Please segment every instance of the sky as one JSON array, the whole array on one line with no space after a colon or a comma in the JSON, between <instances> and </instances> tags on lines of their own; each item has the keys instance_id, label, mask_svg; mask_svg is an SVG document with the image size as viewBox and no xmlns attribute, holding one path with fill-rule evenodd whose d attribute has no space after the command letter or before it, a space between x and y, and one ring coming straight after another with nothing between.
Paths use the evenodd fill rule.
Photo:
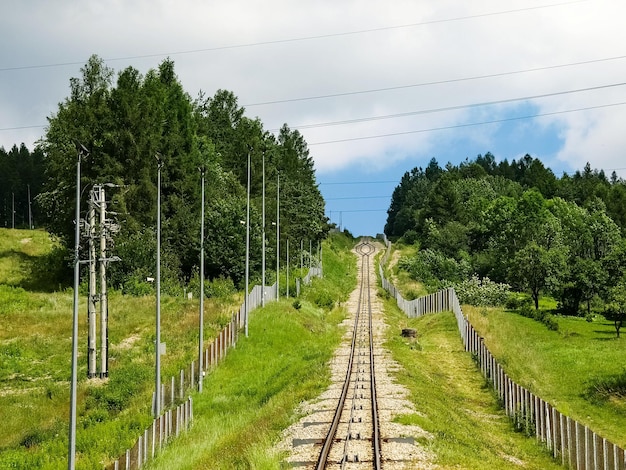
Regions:
<instances>
[{"instance_id":1,"label":"sky","mask_svg":"<svg viewBox=\"0 0 626 470\"><path fill-rule=\"evenodd\" d=\"M232 90L250 118L259 117L265 129L276 133L284 122L303 133L315 165L317 179L331 220L356 235L382 234L392 193L404 173L435 158L441 166L459 163L490 151L498 161L518 159L527 153L541 160L559 176L582 169L586 164L626 178L626 27L626 3L621 0L435 0L291 0L81 0L2 0L0 19L0 145L7 150L24 142L30 150L45 133L47 120L69 94L69 82L94 53L118 73L130 65L144 74L169 57L185 90L195 99L201 91L210 97L219 89Z\"/></svg>"}]
</instances>

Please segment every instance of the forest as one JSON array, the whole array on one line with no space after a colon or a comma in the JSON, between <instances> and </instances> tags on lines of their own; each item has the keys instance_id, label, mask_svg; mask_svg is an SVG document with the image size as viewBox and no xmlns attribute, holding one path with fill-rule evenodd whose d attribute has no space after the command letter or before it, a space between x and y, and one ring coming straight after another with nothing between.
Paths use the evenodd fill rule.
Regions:
<instances>
[{"instance_id":1,"label":"forest","mask_svg":"<svg viewBox=\"0 0 626 470\"><path fill-rule=\"evenodd\" d=\"M248 156L250 160L250 268L252 277L260 277L264 192L267 266L275 266L277 208L279 199L280 246L290 239L295 252L301 241L317 243L326 236L329 228L324 212L324 201L317 186L313 162L302 134L284 124L276 135L265 130L260 119L247 117L233 92L220 89L210 98L202 92L194 99L184 90L175 73L173 61L167 59L144 75L131 66L117 74L94 54L81 69L81 77L70 79L70 93L49 118L45 134L31 153L24 145L6 151L0 148L0 223L6 227L44 227L60 242L52 258L67 265L66 274L71 274L69 254L73 251L76 172L79 147L87 150L81 161L81 214L86 214L88 189L97 183L117 186L107 190L108 205L121 229L114 239L114 254L122 260L110 266L112 285L129 293L141 293L151 289L145 278L154 275L156 252L157 188L158 159L161 163L162 277L164 291L178 291L198 276L201 198L201 168L206 177L205 222L206 277L240 285L244 276L245 264Z\"/></svg>"},{"instance_id":2,"label":"forest","mask_svg":"<svg viewBox=\"0 0 626 470\"><path fill-rule=\"evenodd\" d=\"M626 183L613 172L610 177L587 164L583 170L558 177L538 159L528 155L517 160L497 162L494 155L488 153L455 165L449 164L442 168L434 158L426 168L415 168L405 173L392 195L385 231L388 238L419 246L416 256L402 258L399 263L416 280L423 282L431 291L449 285L461 285L470 278L476 286L495 286L494 292L526 292L538 310L541 295L550 295L556 300L558 313L570 315L588 315L599 312L615 320L618 329L626 314Z\"/></svg>"}]
</instances>

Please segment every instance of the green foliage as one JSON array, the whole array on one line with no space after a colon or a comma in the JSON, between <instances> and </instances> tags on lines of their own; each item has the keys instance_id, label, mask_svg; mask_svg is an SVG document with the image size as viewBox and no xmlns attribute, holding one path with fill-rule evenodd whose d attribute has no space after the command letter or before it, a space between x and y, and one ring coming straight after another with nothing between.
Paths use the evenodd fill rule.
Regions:
<instances>
[{"instance_id":1,"label":"green foliage","mask_svg":"<svg viewBox=\"0 0 626 470\"><path fill-rule=\"evenodd\" d=\"M593 402L601 403L607 401L612 398L621 399L626 398L626 370L625 370L618 374L608 376L596 377L590 380L587 388L585 392L585 398Z\"/></svg>"},{"instance_id":2,"label":"green foliage","mask_svg":"<svg viewBox=\"0 0 626 470\"><path fill-rule=\"evenodd\" d=\"M458 261L450 257L446 257L443 253L429 249L418 252L414 258L402 257L398 262L398 267L409 272L413 279L429 284L433 284L438 280L445 280L451 282L459 281L469 276L470 270L470 265L466 260L462 259Z\"/></svg>"},{"instance_id":3,"label":"green foliage","mask_svg":"<svg viewBox=\"0 0 626 470\"><path fill-rule=\"evenodd\" d=\"M183 88L175 72L173 60L167 59L143 76L131 66L121 71L114 83L114 73L98 56L92 56L81 70L81 77L70 79L70 96L60 104L35 155L45 154L45 180L37 201L45 214L47 228L60 239L62 246L71 247L73 243L77 144L84 146L90 152L81 160L81 186L87 190L95 183L115 183L123 187L107 192L110 210L117 212L122 231L116 236L114 253L123 260L110 268L114 285L140 296L148 291L143 279L154 276L157 192L157 154L160 162L161 188L162 287L170 293L179 292L197 270L201 212L200 167L205 171L206 191L205 224L206 278L229 277L239 286L244 273L246 228L240 221L246 220L248 156L251 176L250 266L252 278L261 270L261 210L264 175L266 199L276 202L278 195L277 175L281 175L280 214L276 214L276 204L266 202L267 222L281 218L281 239L322 241L328 231L323 199L317 185L313 163L303 136L285 124L276 137L264 130L260 120L246 117L233 92L219 90L212 99L201 96L194 102ZM276 246L275 234L267 231L268 246ZM81 201L81 214L85 213L85 201ZM271 257L267 264L275 265Z\"/></svg>"},{"instance_id":4,"label":"green foliage","mask_svg":"<svg viewBox=\"0 0 626 470\"><path fill-rule=\"evenodd\" d=\"M610 290L626 270L622 233L626 230L626 211L616 201L626 202L626 183L614 174L609 181L602 171L592 170L589 164L571 177L565 174L559 179L537 159L527 155L518 160L497 162L494 156L489 153L456 165L448 164L442 169L433 158L425 169L416 168L404 174L392 195L385 232L389 236L404 240L458 262L468 264L467 273L477 273L479 277L509 284L515 289L529 293L538 307L540 295L550 294L558 299L560 312L569 315L589 314L595 304L598 312L607 301ZM441 271L432 271L422 263L402 261L400 265L432 290L468 278L454 279L450 263L441 264Z\"/></svg>"},{"instance_id":5,"label":"green foliage","mask_svg":"<svg viewBox=\"0 0 626 470\"><path fill-rule=\"evenodd\" d=\"M235 286L233 282L230 278L221 277L216 279L211 280L205 284L205 292L208 297L225 299L230 297L237 292Z\"/></svg>"},{"instance_id":6,"label":"green foliage","mask_svg":"<svg viewBox=\"0 0 626 470\"><path fill-rule=\"evenodd\" d=\"M520 307L518 311L519 314L525 317L533 319L545 325L549 330L554 331L559 331L559 324L553 315L546 311L541 309L533 309L530 305L526 304Z\"/></svg>"},{"instance_id":7,"label":"green foliage","mask_svg":"<svg viewBox=\"0 0 626 470\"><path fill-rule=\"evenodd\" d=\"M468 304L476 306L500 306L505 304L510 296L510 286L507 284L493 282L487 277L479 279L477 275L473 275L470 279L455 284L454 287L459 300L463 304Z\"/></svg>"}]
</instances>

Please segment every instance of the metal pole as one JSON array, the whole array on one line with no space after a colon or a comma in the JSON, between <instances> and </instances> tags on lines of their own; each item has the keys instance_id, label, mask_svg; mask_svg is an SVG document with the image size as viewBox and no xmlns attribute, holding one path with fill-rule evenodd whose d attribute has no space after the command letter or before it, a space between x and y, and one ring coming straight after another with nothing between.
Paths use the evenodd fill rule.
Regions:
<instances>
[{"instance_id":1,"label":"metal pole","mask_svg":"<svg viewBox=\"0 0 626 470\"><path fill-rule=\"evenodd\" d=\"M80 261L79 256L80 230L80 161L84 151L87 154L86 148L82 147L78 152L76 180L76 199L75 222L75 235L74 268L73 315L72 324L72 369L71 373L70 406L69 441L68 452L68 470L74 470L75 466L76 426L76 404L77 382L78 333L78 305L79 301L78 294Z\"/></svg>"},{"instance_id":2,"label":"metal pole","mask_svg":"<svg viewBox=\"0 0 626 470\"><path fill-rule=\"evenodd\" d=\"M249 298L248 300L249 292L249 262L250 240L250 164L250 154L248 151L247 186L247 201L246 224L246 254L245 277L245 290L244 294L245 312L245 336L248 337L249 309Z\"/></svg>"},{"instance_id":3,"label":"metal pole","mask_svg":"<svg viewBox=\"0 0 626 470\"><path fill-rule=\"evenodd\" d=\"M310 240L309 255L309 271L311 270L312 264L312 240Z\"/></svg>"},{"instance_id":4,"label":"metal pole","mask_svg":"<svg viewBox=\"0 0 626 470\"><path fill-rule=\"evenodd\" d=\"M265 306L265 289L266 279L265 275L266 259L266 253L265 226L265 164L265 152L263 152L262 175L262 301L262 306Z\"/></svg>"},{"instance_id":5,"label":"metal pole","mask_svg":"<svg viewBox=\"0 0 626 470\"><path fill-rule=\"evenodd\" d=\"M280 208L280 173L277 176L277 208L276 237L276 241L277 245L276 250L276 300L279 300L280 295L279 288L280 253L280 216L279 212Z\"/></svg>"},{"instance_id":6,"label":"metal pole","mask_svg":"<svg viewBox=\"0 0 626 470\"><path fill-rule=\"evenodd\" d=\"M101 363L100 378L108 377L108 304L106 274L106 250L107 246L106 217L106 199L104 186L100 186L99 196L100 210L100 314L101 342L100 346L101 350Z\"/></svg>"},{"instance_id":7,"label":"metal pole","mask_svg":"<svg viewBox=\"0 0 626 470\"><path fill-rule=\"evenodd\" d=\"M99 188L94 185L89 198L88 225L89 269L88 302L88 378L92 378L96 376L97 357L96 352L97 333L96 332L96 294L97 290L96 279L96 253L95 242L96 232L95 215L96 193L99 197Z\"/></svg>"},{"instance_id":8,"label":"metal pole","mask_svg":"<svg viewBox=\"0 0 626 470\"><path fill-rule=\"evenodd\" d=\"M303 259L303 239L301 239L300 248L300 267L301 273L300 271L300 276L302 276L303 272L303 266L304 268Z\"/></svg>"},{"instance_id":9,"label":"metal pole","mask_svg":"<svg viewBox=\"0 0 626 470\"><path fill-rule=\"evenodd\" d=\"M28 191L28 199L29 227L31 230L34 228L32 221L32 210L31 201L30 188L30 184L27 185Z\"/></svg>"},{"instance_id":10,"label":"metal pole","mask_svg":"<svg viewBox=\"0 0 626 470\"><path fill-rule=\"evenodd\" d=\"M286 241L286 297L289 298L289 238L287 238Z\"/></svg>"},{"instance_id":11,"label":"metal pole","mask_svg":"<svg viewBox=\"0 0 626 470\"><path fill-rule=\"evenodd\" d=\"M199 356L198 361L199 365L198 380L198 389L201 393L203 389L203 324L204 302L204 223L205 201L205 167L200 168L201 174L201 221L200 244L200 301L199 324Z\"/></svg>"},{"instance_id":12,"label":"metal pole","mask_svg":"<svg viewBox=\"0 0 626 470\"><path fill-rule=\"evenodd\" d=\"M14 191L12 194L12 229L15 229L15 202Z\"/></svg>"},{"instance_id":13,"label":"metal pole","mask_svg":"<svg viewBox=\"0 0 626 470\"><path fill-rule=\"evenodd\" d=\"M157 236L156 259L156 327L155 350L155 416L159 417L161 409L161 389L160 366L161 343L160 338L160 318L161 314L160 309L160 261L161 239L161 176L162 162L160 157L157 153L158 180L157 185Z\"/></svg>"}]
</instances>

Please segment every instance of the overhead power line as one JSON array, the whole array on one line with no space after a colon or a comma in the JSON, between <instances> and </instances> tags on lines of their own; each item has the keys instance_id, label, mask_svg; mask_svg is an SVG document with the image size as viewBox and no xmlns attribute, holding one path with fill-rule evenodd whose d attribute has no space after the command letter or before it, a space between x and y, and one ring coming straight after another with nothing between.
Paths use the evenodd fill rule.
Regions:
<instances>
[{"instance_id":1,"label":"overhead power line","mask_svg":"<svg viewBox=\"0 0 626 470\"><path fill-rule=\"evenodd\" d=\"M425 114L455 110L509 103L519 101L524 101L543 98L597 90L622 86L626 85L626 81L621 83L602 85L572 90L562 91L523 97L498 100L460 105L407 112L388 115L377 116L338 121L297 126L291 126L295 129L305 129L366 122L370 121L412 116L414 115ZM271 129L273 133L280 129Z\"/></svg>"},{"instance_id":2,"label":"overhead power line","mask_svg":"<svg viewBox=\"0 0 626 470\"><path fill-rule=\"evenodd\" d=\"M377 135L373 135L319 142L308 143L308 146L318 145L322 145L355 141L382 138L419 133L454 129L468 127L491 124L542 117L597 109L626 105L626 102L615 103L567 110L536 114L532 115L512 117L478 122L461 124L431 128Z\"/></svg>"},{"instance_id":3,"label":"overhead power line","mask_svg":"<svg viewBox=\"0 0 626 470\"><path fill-rule=\"evenodd\" d=\"M397 181L395 180L381 180L377 181L353 181L331 182L320 182L319 185L344 185L365 184L370 184L393 183L397 183Z\"/></svg>"},{"instance_id":4,"label":"overhead power line","mask_svg":"<svg viewBox=\"0 0 626 470\"><path fill-rule=\"evenodd\" d=\"M333 98L354 95L365 94L428 86L453 83L500 77L546 70L570 67L626 59L626 55L576 62L525 69L473 76L425 82L414 84L403 85L364 90L352 91L322 95L284 99L254 103L242 105L245 107L250 107L275 104Z\"/></svg>"},{"instance_id":5,"label":"overhead power line","mask_svg":"<svg viewBox=\"0 0 626 470\"><path fill-rule=\"evenodd\" d=\"M210 52L223 50L245 48L322 39L370 33L398 29L420 27L435 24L460 21L522 12L526 11L543 9L588 2L591 0L575 0L571 1L514 9L448 18L405 24L325 34L255 42L211 47L171 52L165 52L118 57L103 59L107 62L138 59L192 54ZM47 64L40 64L6 67L0 68L0 72L70 66L83 65L83 61L69 61Z\"/></svg>"},{"instance_id":6,"label":"overhead power line","mask_svg":"<svg viewBox=\"0 0 626 470\"><path fill-rule=\"evenodd\" d=\"M388 119L456 110L478 107L509 103L519 101L524 101L584 92L618 87L626 85L626 82L609 84L570 90L513 98L483 102L458 105L439 108L434 108L387 115L375 116L338 121L291 126L292 128L301 130L315 128L349 124ZM38 128L42 128L47 125L32 125L30 126L18 126L14 127L0 128L0 131L5 131ZM269 129L270 132L278 132L280 129Z\"/></svg>"}]
</instances>

